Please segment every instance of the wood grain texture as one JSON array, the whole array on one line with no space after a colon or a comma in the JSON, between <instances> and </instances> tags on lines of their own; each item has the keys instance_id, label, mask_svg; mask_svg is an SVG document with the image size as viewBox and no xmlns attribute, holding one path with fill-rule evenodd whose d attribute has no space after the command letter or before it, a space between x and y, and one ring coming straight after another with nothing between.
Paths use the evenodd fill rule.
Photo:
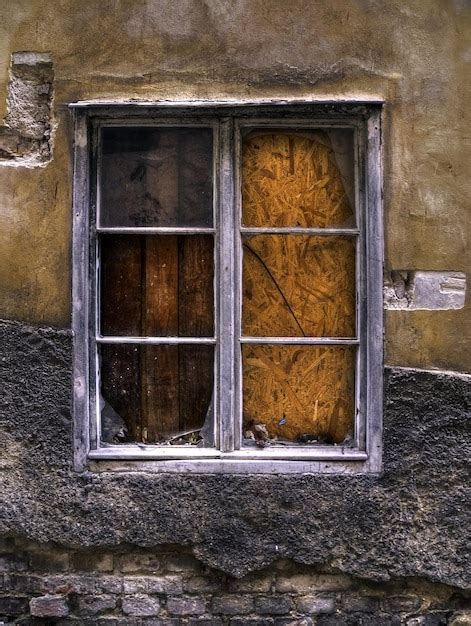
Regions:
<instances>
[{"instance_id":1,"label":"wood grain texture","mask_svg":"<svg viewBox=\"0 0 471 626\"><path fill-rule=\"evenodd\" d=\"M140 337L212 337L214 332L213 275L213 239L211 235L181 236L101 235L102 269L101 283L102 329L107 334ZM126 423L130 440L148 443L159 443L181 431L201 428L211 399L214 371L214 351L211 346L161 345L126 345L114 346L109 344L102 349L102 393L106 400Z\"/></svg>"}]
</instances>

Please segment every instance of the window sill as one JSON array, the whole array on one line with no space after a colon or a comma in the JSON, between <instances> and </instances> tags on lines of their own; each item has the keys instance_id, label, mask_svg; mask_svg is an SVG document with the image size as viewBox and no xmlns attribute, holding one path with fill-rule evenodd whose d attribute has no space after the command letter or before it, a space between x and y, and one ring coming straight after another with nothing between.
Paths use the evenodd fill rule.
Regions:
<instances>
[{"instance_id":1,"label":"window sill","mask_svg":"<svg viewBox=\"0 0 471 626\"><path fill-rule=\"evenodd\" d=\"M380 473L381 467L376 465L366 452L349 448L329 446L299 450L267 448L259 451L245 450L226 452L193 448L165 449L155 446L130 446L112 446L90 451L88 455L88 468L92 471L142 471L164 473L177 473L181 472L205 474L219 473L230 474L347 474Z\"/></svg>"}]
</instances>

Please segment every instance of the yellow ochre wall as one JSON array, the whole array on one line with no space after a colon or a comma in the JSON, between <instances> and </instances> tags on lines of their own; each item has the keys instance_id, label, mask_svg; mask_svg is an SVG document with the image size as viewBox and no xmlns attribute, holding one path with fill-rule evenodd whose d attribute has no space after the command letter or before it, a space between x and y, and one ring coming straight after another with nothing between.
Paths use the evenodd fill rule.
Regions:
<instances>
[{"instance_id":1,"label":"yellow ochre wall","mask_svg":"<svg viewBox=\"0 0 471 626\"><path fill-rule=\"evenodd\" d=\"M389 0L41 0L0 0L0 116L5 117L10 54L21 51L50 52L55 74L53 160L44 167L29 168L0 165L0 317L69 328L71 313L71 200L72 178L71 147L72 128L67 103L78 100L103 98L156 100L160 99L289 97L382 98L386 101L384 123L384 185L386 269L450 270L471 273L471 253L466 241L470 231L469 187L470 173L465 150L470 124L465 88L471 53L465 37L470 30L471 5L464 0ZM469 289L465 309L445 311L386 311L386 362L393 365L471 371L471 323Z\"/></svg>"}]
</instances>

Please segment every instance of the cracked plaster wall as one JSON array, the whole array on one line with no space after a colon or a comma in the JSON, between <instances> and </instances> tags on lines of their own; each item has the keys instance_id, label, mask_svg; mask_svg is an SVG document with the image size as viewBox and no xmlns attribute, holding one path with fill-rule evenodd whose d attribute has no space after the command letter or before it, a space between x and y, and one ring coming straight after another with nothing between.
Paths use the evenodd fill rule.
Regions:
<instances>
[{"instance_id":1,"label":"cracked plaster wall","mask_svg":"<svg viewBox=\"0 0 471 626\"><path fill-rule=\"evenodd\" d=\"M217 0L123 0L43 2L39 0L0 0L0 115L6 117L8 72L11 54L26 50L50 54L54 65L54 118L57 124L52 162L40 169L0 167L0 317L70 327L71 121L66 105L73 100L100 98L203 98L287 96L385 98L384 149L386 269L471 272L471 246L467 245L471 215L467 207L470 175L463 138L469 125L465 74L470 55L465 36L471 12L468 2L429 0L411 4L396 0L386 3L373 0L303 0L283 1L239 0L228 3ZM469 289L464 309L449 311L386 311L387 363L398 365L471 371Z\"/></svg>"}]
</instances>

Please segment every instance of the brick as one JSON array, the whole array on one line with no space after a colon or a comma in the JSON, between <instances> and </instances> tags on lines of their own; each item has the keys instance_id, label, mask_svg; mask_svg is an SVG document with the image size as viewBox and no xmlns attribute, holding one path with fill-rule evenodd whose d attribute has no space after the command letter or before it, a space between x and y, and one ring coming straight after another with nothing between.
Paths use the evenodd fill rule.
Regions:
<instances>
[{"instance_id":1,"label":"brick","mask_svg":"<svg viewBox=\"0 0 471 626\"><path fill-rule=\"evenodd\" d=\"M329 614L334 612L335 606L335 602L334 598L329 597L311 596L309 595L300 597L296 600L296 604L299 611L303 613L318 614Z\"/></svg>"},{"instance_id":2,"label":"brick","mask_svg":"<svg viewBox=\"0 0 471 626\"><path fill-rule=\"evenodd\" d=\"M154 619L150 618L141 621L139 626L181 626L180 620L176 618L160 618Z\"/></svg>"},{"instance_id":3,"label":"brick","mask_svg":"<svg viewBox=\"0 0 471 626\"><path fill-rule=\"evenodd\" d=\"M0 615L5 616L15 616L20 615L28 611L28 599L23 597L8 596L6 597L0 597Z\"/></svg>"},{"instance_id":4,"label":"brick","mask_svg":"<svg viewBox=\"0 0 471 626\"><path fill-rule=\"evenodd\" d=\"M206 603L203 598L193 597L180 597L176 598L167 598L167 611L174 615L201 615L205 613L206 609Z\"/></svg>"},{"instance_id":5,"label":"brick","mask_svg":"<svg viewBox=\"0 0 471 626\"><path fill-rule=\"evenodd\" d=\"M95 585L97 592L106 593L118 594L123 592L123 588L124 586L122 578L118 576L102 576L95 579Z\"/></svg>"},{"instance_id":6,"label":"brick","mask_svg":"<svg viewBox=\"0 0 471 626\"><path fill-rule=\"evenodd\" d=\"M157 577L145 576L140 577L124 578L124 592L129 594L136 593L148 593L179 594L183 592L183 586L181 576L161 576Z\"/></svg>"},{"instance_id":7,"label":"brick","mask_svg":"<svg viewBox=\"0 0 471 626\"><path fill-rule=\"evenodd\" d=\"M158 598L142 595L137 595L133 596L129 596L122 599L122 606L123 612L127 615L142 617L149 616L153 616L158 614L160 610L160 602Z\"/></svg>"},{"instance_id":8,"label":"brick","mask_svg":"<svg viewBox=\"0 0 471 626\"><path fill-rule=\"evenodd\" d=\"M377 598L369 596L348 596L348 595L344 597L342 604L344 610L348 612L355 612L372 613L378 611L379 606L379 602Z\"/></svg>"},{"instance_id":9,"label":"brick","mask_svg":"<svg viewBox=\"0 0 471 626\"><path fill-rule=\"evenodd\" d=\"M293 575L288 577L284 576L277 579L276 584L276 591L283 593L298 593L302 594L311 592L322 591L337 591L346 590L352 587L352 582L350 578L344 575L319 574L313 575L304 574L300 575Z\"/></svg>"},{"instance_id":10,"label":"brick","mask_svg":"<svg viewBox=\"0 0 471 626\"><path fill-rule=\"evenodd\" d=\"M424 626L444 626L448 624L448 618L446 612L439 612L435 613L429 613L425 615Z\"/></svg>"},{"instance_id":11,"label":"brick","mask_svg":"<svg viewBox=\"0 0 471 626\"><path fill-rule=\"evenodd\" d=\"M334 614L330 615L322 615L316 619L316 626L358 626L363 623L360 621L359 617L355 617L354 621L352 621L352 616L347 617L346 615L342 614Z\"/></svg>"},{"instance_id":12,"label":"brick","mask_svg":"<svg viewBox=\"0 0 471 626\"><path fill-rule=\"evenodd\" d=\"M288 613L292 607L292 599L286 596L274 596L260 596L255 599L255 613L263 615L280 615Z\"/></svg>"},{"instance_id":13,"label":"brick","mask_svg":"<svg viewBox=\"0 0 471 626\"><path fill-rule=\"evenodd\" d=\"M30 611L32 616L39 617L66 617L69 613L66 597L59 595L47 595L45 596L38 597L30 599Z\"/></svg>"},{"instance_id":14,"label":"brick","mask_svg":"<svg viewBox=\"0 0 471 626\"><path fill-rule=\"evenodd\" d=\"M5 575L4 588L7 590L28 593L36 593L41 592L42 584L42 579L38 576L18 574Z\"/></svg>"},{"instance_id":15,"label":"brick","mask_svg":"<svg viewBox=\"0 0 471 626\"><path fill-rule=\"evenodd\" d=\"M230 626L273 626L273 619L269 618L248 618L239 617L230 619Z\"/></svg>"},{"instance_id":16,"label":"brick","mask_svg":"<svg viewBox=\"0 0 471 626\"><path fill-rule=\"evenodd\" d=\"M266 593L270 593L273 583L273 577L269 575L265 576L257 576L251 575L237 580L233 580L229 583L228 588L230 592Z\"/></svg>"},{"instance_id":17,"label":"brick","mask_svg":"<svg viewBox=\"0 0 471 626\"><path fill-rule=\"evenodd\" d=\"M199 573L202 571L202 565L195 558L190 555L169 555L165 557L164 562L164 566L167 571L171 572L192 573L190 572Z\"/></svg>"},{"instance_id":18,"label":"brick","mask_svg":"<svg viewBox=\"0 0 471 626\"><path fill-rule=\"evenodd\" d=\"M0 556L0 572L24 571L28 569L27 556L20 554L4 554Z\"/></svg>"},{"instance_id":19,"label":"brick","mask_svg":"<svg viewBox=\"0 0 471 626\"><path fill-rule=\"evenodd\" d=\"M202 576L193 576L188 579L183 581L183 588L185 592L192 593L214 593L220 591L221 585L215 578L211 578Z\"/></svg>"},{"instance_id":20,"label":"brick","mask_svg":"<svg viewBox=\"0 0 471 626\"><path fill-rule=\"evenodd\" d=\"M463 308L465 302L466 286L466 276L463 272L437 271L397 270L386 273L384 280L384 307L389 309L424 310L446 310Z\"/></svg>"},{"instance_id":21,"label":"brick","mask_svg":"<svg viewBox=\"0 0 471 626\"><path fill-rule=\"evenodd\" d=\"M72 565L72 569L77 571L92 572L109 572L113 571L113 556L109 554L92 554L88 553L76 553L71 557Z\"/></svg>"},{"instance_id":22,"label":"brick","mask_svg":"<svg viewBox=\"0 0 471 626\"><path fill-rule=\"evenodd\" d=\"M32 553L30 559L30 563L32 571L47 572L64 572L68 570L70 563L69 554L65 552L45 552L41 551L41 552Z\"/></svg>"},{"instance_id":23,"label":"brick","mask_svg":"<svg viewBox=\"0 0 471 626\"><path fill-rule=\"evenodd\" d=\"M159 620L154 620L148 621L146 618L145 621L140 618L133 618L129 616L125 617L104 616L97 619L95 616L92 623L93 626L141 626L151 624L155 622L157 626ZM76 625L78 626L82 626L82 620Z\"/></svg>"},{"instance_id":24,"label":"brick","mask_svg":"<svg viewBox=\"0 0 471 626\"><path fill-rule=\"evenodd\" d=\"M219 613L229 615L243 615L253 611L253 599L249 597L225 595L226 596L214 597L212 603L212 608L214 613Z\"/></svg>"},{"instance_id":25,"label":"brick","mask_svg":"<svg viewBox=\"0 0 471 626\"><path fill-rule=\"evenodd\" d=\"M303 618L277 618L274 622L274 626L313 626L313 622L311 618L305 617Z\"/></svg>"},{"instance_id":26,"label":"brick","mask_svg":"<svg viewBox=\"0 0 471 626\"><path fill-rule=\"evenodd\" d=\"M416 596L392 596L383 599L381 603L383 609L387 612L393 613L404 612L412 612L416 611L420 608L421 604L421 600Z\"/></svg>"},{"instance_id":27,"label":"brick","mask_svg":"<svg viewBox=\"0 0 471 626\"><path fill-rule=\"evenodd\" d=\"M80 611L86 614L95 615L102 613L108 610L112 610L116 607L117 601L115 597L111 595L95 595L91 596L82 596L78 598L78 603Z\"/></svg>"},{"instance_id":28,"label":"brick","mask_svg":"<svg viewBox=\"0 0 471 626\"><path fill-rule=\"evenodd\" d=\"M186 626L223 626L223 623L221 619L212 617L210 618L199 618L197 617L193 618L190 617L186 622Z\"/></svg>"},{"instance_id":29,"label":"brick","mask_svg":"<svg viewBox=\"0 0 471 626\"><path fill-rule=\"evenodd\" d=\"M119 568L122 573L136 573L138 572L153 573L159 572L162 568L161 557L151 554L138 554L121 555L119 562Z\"/></svg>"},{"instance_id":30,"label":"brick","mask_svg":"<svg viewBox=\"0 0 471 626\"><path fill-rule=\"evenodd\" d=\"M42 590L52 594L65 593L92 594L96 592L96 578L91 576L69 575L51 575L45 577L42 582Z\"/></svg>"}]
</instances>

